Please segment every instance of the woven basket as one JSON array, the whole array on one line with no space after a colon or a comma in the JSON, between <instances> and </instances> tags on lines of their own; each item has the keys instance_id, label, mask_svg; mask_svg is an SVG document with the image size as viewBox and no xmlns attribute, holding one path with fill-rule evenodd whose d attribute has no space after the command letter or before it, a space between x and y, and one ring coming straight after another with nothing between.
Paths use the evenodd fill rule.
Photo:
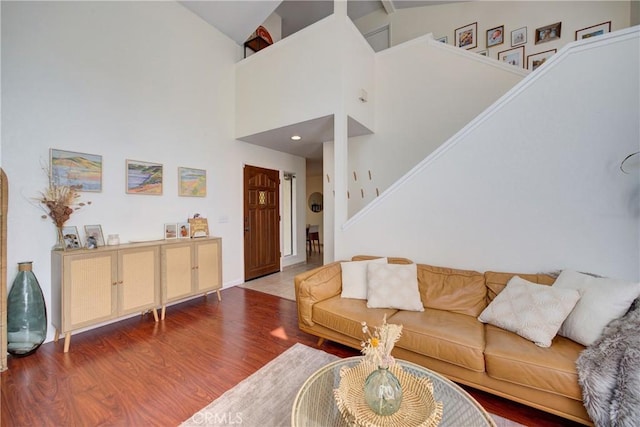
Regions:
<instances>
[{"instance_id":1,"label":"woven basket","mask_svg":"<svg viewBox=\"0 0 640 427\"><path fill-rule=\"evenodd\" d=\"M340 372L340 382L338 388L334 390L334 396L338 407L346 422L351 426L366 427L382 426L387 427L410 427L414 426L427 427L435 427L441 422L443 406L441 402L435 402L433 394L433 385L428 377L416 377L410 374L397 365L388 368L399 379L403 392L403 396L401 406L397 412L388 416L382 416L373 412L366 403L364 396L364 384L367 377L376 368L369 363L363 362L351 368L343 367Z\"/></svg>"}]
</instances>

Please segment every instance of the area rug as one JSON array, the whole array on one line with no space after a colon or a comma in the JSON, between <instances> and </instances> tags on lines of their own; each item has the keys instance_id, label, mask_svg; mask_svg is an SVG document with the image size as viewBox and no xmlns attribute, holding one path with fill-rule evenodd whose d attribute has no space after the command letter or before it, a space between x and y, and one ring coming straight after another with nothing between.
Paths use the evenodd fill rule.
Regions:
<instances>
[{"instance_id":1,"label":"area rug","mask_svg":"<svg viewBox=\"0 0 640 427\"><path fill-rule=\"evenodd\" d=\"M216 426L271 427L291 425L291 409L298 391L309 376L323 366L339 358L338 357L316 349L297 343L274 359L184 422L182 426ZM492 415L498 427L517 427L523 425Z\"/></svg>"}]
</instances>

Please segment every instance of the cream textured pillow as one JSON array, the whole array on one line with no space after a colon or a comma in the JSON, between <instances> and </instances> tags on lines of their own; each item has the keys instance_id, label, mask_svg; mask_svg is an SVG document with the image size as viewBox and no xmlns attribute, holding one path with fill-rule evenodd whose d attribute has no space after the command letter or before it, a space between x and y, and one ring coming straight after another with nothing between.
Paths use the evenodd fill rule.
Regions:
<instances>
[{"instance_id":1,"label":"cream textured pillow","mask_svg":"<svg viewBox=\"0 0 640 427\"><path fill-rule=\"evenodd\" d=\"M558 333L586 346L591 345L601 334L606 325L611 321L624 315L632 303L640 294L640 283L607 278L600 278L569 270L565 270L559 276L552 287L562 289L577 289L581 294L580 300L562 325Z\"/></svg>"},{"instance_id":2,"label":"cream textured pillow","mask_svg":"<svg viewBox=\"0 0 640 427\"><path fill-rule=\"evenodd\" d=\"M424 311L418 287L417 272L417 268L416 264L378 264L368 263L367 307L372 308L391 308L415 311Z\"/></svg>"},{"instance_id":3,"label":"cream textured pillow","mask_svg":"<svg viewBox=\"0 0 640 427\"><path fill-rule=\"evenodd\" d=\"M341 263L342 279L342 288L341 297L344 298L367 299L367 265L370 263L388 263L387 258L376 258L378 259L360 261L344 262Z\"/></svg>"},{"instance_id":4,"label":"cream textured pillow","mask_svg":"<svg viewBox=\"0 0 640 427\"><path fill-rule=\"evenodd\" d=\"M563 322L576 304L580 297L579 291L569 289L561 289L550 286L533 283L514 275L505 287L484 310L477 319L482 322L490 324L515 333L533 342L540 347L549 347Z\"/></svg>"}]
</instances>

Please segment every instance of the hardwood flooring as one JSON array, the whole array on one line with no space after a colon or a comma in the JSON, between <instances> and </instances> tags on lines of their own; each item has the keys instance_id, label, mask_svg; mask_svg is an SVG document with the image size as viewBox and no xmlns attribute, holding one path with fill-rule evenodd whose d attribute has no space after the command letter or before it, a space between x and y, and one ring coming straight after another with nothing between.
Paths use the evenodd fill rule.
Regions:
<instances>
[{"instance_id":1,"label":"hardwood flooring","mask_svg":"<svg viewBox=\"0 0 640 427\"><path fill-rule=\"evenodd\" d=\"M63 353L63 343L46 343L35 354L22 358L9 358L9 369L1 374L1 426L176 426L226 391L297 342L315 347L316 338L298 330L295 302L253 290L235 287L222 291L222 303L213 294L168 307L166 320L156 323L151 315L136 317L72 336L70 353ZM473 396L491 412L526 425L549 427L574 425L568 421L485 393L470 390ZM359 351L326 341L321 349L341 357L357 355Z\"/></svg>"}]
</instances>

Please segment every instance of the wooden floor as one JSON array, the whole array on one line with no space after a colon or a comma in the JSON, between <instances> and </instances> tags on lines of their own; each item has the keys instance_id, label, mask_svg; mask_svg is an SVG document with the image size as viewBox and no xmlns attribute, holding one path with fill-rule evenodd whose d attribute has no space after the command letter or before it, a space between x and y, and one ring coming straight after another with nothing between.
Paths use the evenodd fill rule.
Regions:
<instances>
[{"instance_id":1,"label":"wooden floor","mask_svg":"<svg viewBox=\"0 0 640 427\"><path fill-rule=\"evenodd\" d=\"M317 339L298 330L295 302L252 290L236 287L222 291L222 302L211 296L168 307L166 320L156 323L150 315L137 317L73 336L69 353L63 354L62 342L44 344L35 354L22 358L9 358L9 371L1 374L1 426L90 426L105 425L128 426L176 426L226 391L297 342L314 347ZM471 392L488 411L529 426L569 426L571 422L483 393ZM321 347L326 351L342 357L358 355L356 350L328 342Z\"/></svg>"}]
</instances>

